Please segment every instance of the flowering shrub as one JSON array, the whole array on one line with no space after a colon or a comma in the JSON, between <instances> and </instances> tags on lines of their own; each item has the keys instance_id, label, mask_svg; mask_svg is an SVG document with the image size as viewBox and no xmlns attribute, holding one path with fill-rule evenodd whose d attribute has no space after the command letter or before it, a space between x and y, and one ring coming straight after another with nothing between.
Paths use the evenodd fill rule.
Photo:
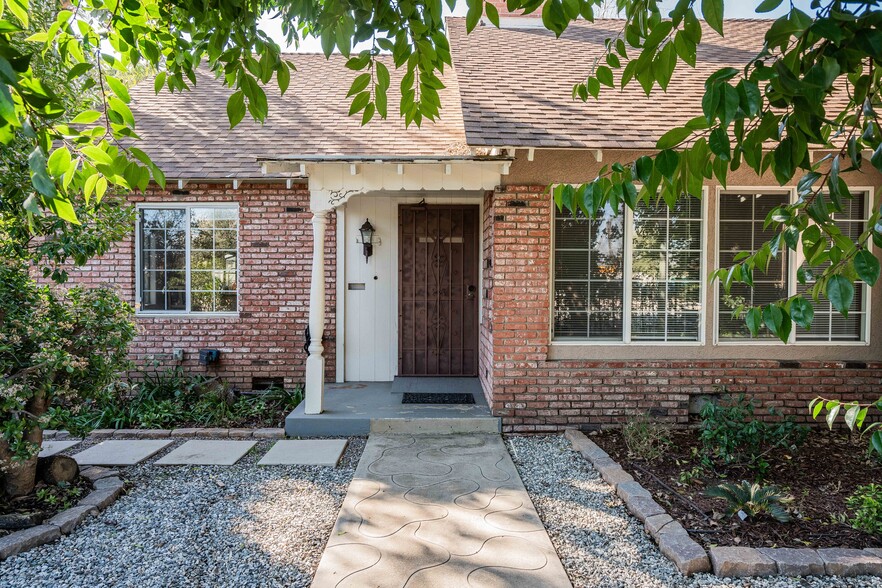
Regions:
<instances>
[{"instance_id":1,"label":"flowering shrub","mask_svg":"<svg viewBox=\"0 0 882 588\"><path fill-rule=\"evenodd\" d=\"M59 290L37 284L29 274L27 264L17 261L2 261L0 265L0 473L6 493L13 496L29 492L33 486L34 467L42 436L41 430L49 407L61 401L72 404L89 397L106 386L126 364L127 348L135 334L131 307L108 288L85 289L77 287Z\"/></svg>"}]
</instances>

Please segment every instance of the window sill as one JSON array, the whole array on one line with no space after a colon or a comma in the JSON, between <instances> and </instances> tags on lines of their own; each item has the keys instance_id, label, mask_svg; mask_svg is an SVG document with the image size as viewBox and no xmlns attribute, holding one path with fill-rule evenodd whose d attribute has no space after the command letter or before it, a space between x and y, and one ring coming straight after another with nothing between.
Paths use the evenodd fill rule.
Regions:
<instances>
[{"instance_id":1,"label":"window sill","mask_svg":"<svg viewBox=\"0 0 882 588\"><path fill-rule=\"evenodd\" d=\"M209 313L187 312L166 312L144 311L136 311L135 318L181 318L194 319L229 318L239 318L239 312L213 312Z\"/></svg>"},{"instance_id":2,"label":"window sill","mask_svg":"<svg viewBox=\"0 0 882 588\"><path fill-rule=\"evenodd\" d=\"M870 345L869 341L815 341L809 340L797 341L785 343L777 339L757 340L746 339L742 340L736 340L716 341L713 346L724 347L752 346L769 347L814 347L821 346L844 347L865 347Z\"/></svg>"}]
</instances>

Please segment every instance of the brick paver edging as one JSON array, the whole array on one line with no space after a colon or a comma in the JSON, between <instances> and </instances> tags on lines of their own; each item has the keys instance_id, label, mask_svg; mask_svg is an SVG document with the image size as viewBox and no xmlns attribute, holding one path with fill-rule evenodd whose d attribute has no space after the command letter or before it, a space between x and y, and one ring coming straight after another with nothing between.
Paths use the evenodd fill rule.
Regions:
<instances>
[{"instance_id":1,"label":"brick paver edging","mask_svg":"<svg viewBox=\"0 0 882 588\"><path fill-rule=\"evenodd\" d=\"M58 539L63 535L69 534L86 519L99 513L115 502L124 491L126 485L119 476L119 471L96 467L88 467L79 474L91 480L95 489L79 501L77 505L60 512L43 524L12 533L0 539L0 561Z\"/></svg>"},{"instance_id":2,"label":"brick paver edging","mask_svg":"<svg viewBox=\"0 0 882 588\"><path fill-rule=\"evenodd\" d=\"M631 513L643 523L646 531L656 541L662 553L672 561L682 573L687 575L711 571L719 577L750 577L780 575L795 576L818 575L849 576L869 575L882 576L882 549L840 549L715 547L707 551L690 537L685 528L668 514L637 481L595 443L578 430L568 428L564 435L579 453L591 463L605 481L612 485Z\"/></svg>"},{"instance_id":3,"label":"brick paver edging","mask_svg":"<svg viewBox=\"0 0 882 588\"><path fill-rule=\"evenodd\" d=\"M256 429L242 428L179 428L177 429L96 429L90 432L88 436L93 439L110 438L119 439L123 438L130 439L156 439L206 437L240 439L254 438L261 439L285 439L285 433L283 428L260 428ZM72 438L71 434L66 431L58 431L48 430L43 433L43 439L63 439Z\"/></svg>"}]
</instances>

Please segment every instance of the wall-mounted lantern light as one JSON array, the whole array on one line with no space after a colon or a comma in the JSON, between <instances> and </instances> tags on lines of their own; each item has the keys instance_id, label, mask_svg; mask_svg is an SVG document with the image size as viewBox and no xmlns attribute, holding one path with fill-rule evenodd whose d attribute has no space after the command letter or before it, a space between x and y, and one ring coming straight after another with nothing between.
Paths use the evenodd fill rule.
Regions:
<instances>
[{"instance_id":1,"label":"wall-mounted lantern light","mask_svg":"<svg viewBox=\"0 0 882 588\"><path fill-rule=\"evenodd\" d=\"M365 258L367 264L369 258L373 253L373 238L376 231L369 221L369 219L366 219L365 223L361 226L359 230L361 237L361 242L363 245L363 251Z\"/></svg>"}]
</instances>

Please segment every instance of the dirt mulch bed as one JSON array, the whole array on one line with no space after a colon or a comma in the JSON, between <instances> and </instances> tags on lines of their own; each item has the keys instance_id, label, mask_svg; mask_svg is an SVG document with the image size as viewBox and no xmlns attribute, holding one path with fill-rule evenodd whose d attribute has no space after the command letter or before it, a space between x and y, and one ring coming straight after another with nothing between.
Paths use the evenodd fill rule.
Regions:
<instances>
[{"instance_id":1,"label":"dirt mulch bed","mask_svg":"<svg viewBox=\"0 0 882 588\"><path fill-rule=\"evenodd\" d=\"M14 499L10 499L4 495L0 495L0 538L18 530L41 524L62 511L75 505L82 498L88 495L93 489L92 483L87 478L79 477L67 487L51 486L39 481L31 494Z\"/></svg>"},{"instance_id":2,"label":"dirt mulch bed","mask_svg":"<svg viewBox=\"0 0 882 588\"><path fill-rule=\"evenodd\" d=\"M795 451L780 449L766 457L771 466L762 484L774 484L795 499L789 506L793 519L788 523L781 523L769 518L741 522L739 518L726 516L725 501L703 495L706 488L724 482L755 481L755 474L744 468L732 467L724 471L693 470L701 466L701 447L696 430L673 431L671 445L659 459L651 462L631 458L620 431L607 431L591 437L643 485L665 509L687 529L694 539L707 546L785 547L882 547L882 539L852 528L847 522L851 515L846 507L846 499L862 484L882 482L882 462L866 455L866 440L824 431L812 431L804 444ZM693 472L694 476L681 476L685 472Z\"/></svg>"}]
</instances>

